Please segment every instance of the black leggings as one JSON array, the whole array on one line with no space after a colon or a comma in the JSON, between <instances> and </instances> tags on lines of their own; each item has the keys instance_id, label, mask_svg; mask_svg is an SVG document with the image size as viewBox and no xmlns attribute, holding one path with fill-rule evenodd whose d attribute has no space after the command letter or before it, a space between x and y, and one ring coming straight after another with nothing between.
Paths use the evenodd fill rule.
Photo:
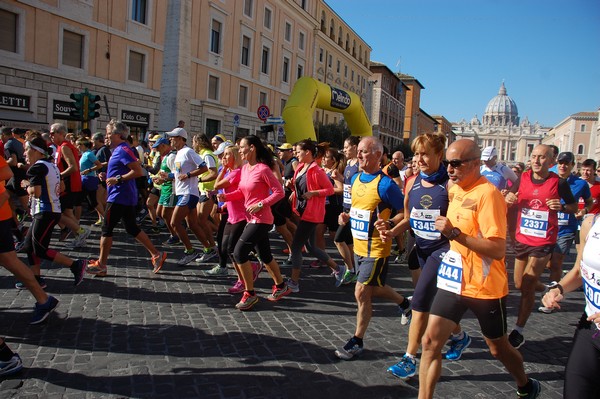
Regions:
<instances>
[{"instance_id":1,"label":"black leggings","mask_svg":"<svg viewBox=\"0 0 600 399\"><path fill-rule=\"evenodd\" d=\"M122 220L125 227L126 232L135 238L141 231L135 220L136 215L135 206L128 206L116 203L108 202L105 212L105 220L102 229L102 237L113 237L113 231L117 224Z\"/></svg>"},{"instance_id":2,"label":"black leggings","mask_svg":"<svg viewBox=\"0 0 600 399\"><path fill-rule=\"evenodd\" d=\"M434 250L428 249L422 249L415 245L415 251L421 268L421 272L413 293L412 308L417 311L427 313L429 312L437 291L437 279L438 271L442 258L449 248L446 244L442 247Z\"/></svg>"},{"instance_id":3,"label":"black leggings","mask_svg":"<svg viewBox=\"0 0 600 399\"><path fill-rule=\"evenodd\" d=\"M250 252L255 249L261 261L266 264L270 263L273 259L271 251L269 238L268 234L272 227L272 224L266 224L248 223L235 246L233 254L236 263L240 265L248 261Z\"/></svg>"},{"instance_id":4,"label":"black leggings","mask_svg":"<svg viewBox=\"0 0 600 399\"><path fill-rule=\"evenodd\" d=\"M247 224L246 219L234 224L227 222L224 229L222 243L223 251L226 255L223 257L231 259L232 262L236 262L233 255L235 247Z\"/></svg>"},{"instance_id":5,"label":"black leggings","mask_svg":"<svg viewBox=\"0 0 600 399\"><path fill-rule=\"evenodd\" d=\"M59 221L61 217L61 213L42 212L34 215L30 228L28 231L22 251L27 253L28 259L30 265L36 265L40 263L40 259L45 259L51 261L56 257L57 251L49 249L49 245L54 227Z\"/></svg>"},{"instance_id":6,"label":"black leggings","mask_svg":"<svg viewBox=\"0 0 600 399\"><path fill-rule=\"evenodd\" d=\"M299 223L291 245L291 257L293 269L301 269L303 259L302 248L305 244L310 254L312 255L322 262L327 263L330 259L329 255L315 245L315 228L319 224L302 220Z\"/></svg>"},{"instance_id":7,"label":"black leggings","mask_svg":"<svg viewBox=\"0 0 600 399\"><path fill-rule=\"evenodd\" d=\"M568 399L572 398L585 399L600 398L600 385L598 385L598 379L600 375L600 331L584 319L575 333L572 348L567 363L565 371L564 398Z\"/></svg>"},{"instance_id":8,"label":"black leggings","mask_svg":"<svg viewBox=\"0 0 600 399\"><path fill-rule=\"evenodd\" d=\"M223 244L224 238L224 232L227 222L228 218L228 214L227 212L221 213L220 217L220 221L217 232L216 237L216 243L218 244L219 262L219 266L223 268L227 267L227 253L226 248Z\"/></svg>"}]
</instances>

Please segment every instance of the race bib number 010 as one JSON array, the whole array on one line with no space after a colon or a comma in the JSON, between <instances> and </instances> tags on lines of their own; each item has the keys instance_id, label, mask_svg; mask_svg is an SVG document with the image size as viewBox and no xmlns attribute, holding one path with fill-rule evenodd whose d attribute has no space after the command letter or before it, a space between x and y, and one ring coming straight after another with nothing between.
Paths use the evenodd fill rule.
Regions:
<instances>
[{"instance_id":1,"label":"race bib number 010","mask_svg":"<svg viewBox=\"0 0 600 399\"><path fill-rule=\"evenodd\" d=\"M357 239L362 240L369 240L369 230L371 211L359 209L352 207L349 212L351 227L352 236Z\"/></svg>"}]
</instances>

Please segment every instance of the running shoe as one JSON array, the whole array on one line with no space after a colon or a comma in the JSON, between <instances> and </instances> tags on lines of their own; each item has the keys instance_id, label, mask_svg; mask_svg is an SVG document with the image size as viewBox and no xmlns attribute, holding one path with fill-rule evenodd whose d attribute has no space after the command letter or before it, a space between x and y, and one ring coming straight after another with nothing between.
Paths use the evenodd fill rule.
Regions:
<instances>
[{"instance_id":1,"label":"running shoe","mask_svg":"<svg viewBox=\"0 0 600 399\"><path fill-rule=\"evenodd\" d=\"M218 259L219 255L215 247L214 247L207 251L205 250L200 257L195 259L197 263L207 263L216 259Z\"/></svg>"},{"instance_id":2,"label":"running shoe","mask_svg":"<svg viewBox=\"0 0 600 399\"><path fill-rule=\"evenodd\" d=\"M165 220L161 218L157 218L157 224L159 228L165 228L166 226Z\"/></svg>"},{"instance_id":3,"label":"running shoe","mask_svg":"<svg viewBox=\"0 0 600 399\"><path fill-rule=\"evenodd\" d=\"M528 378L531 383L529 391L525 392L520 389L517 390L517 394L519 398L533 399L538 397L541 391L541 385L538 380L532 378Z\"/></svg>"},{"instance_id":4,"label":"running shoe","mask_svg":"<svg viewBox=\"0 0 600 399\"><path fill-rule=\"evenodd\" d=\"M517 331L516 330L512 330L512 331L509 335L508 339L510 343L515 349L519 349L525 342L525 340L524 336Z\"/></svg>"},{"instance_id":5,"label":"running shoe","mask_svg":"<svg viewBox=\"0 0 600 399\"><path fill-rule=\"evenodd\" d=\"M166 240L163 244L165 245L172 246L181 244L181 242L178 237L174 236L171 235L168 240Z\"/></svg>"},{"instance_id":6,"label":"running shoe","mask_svg":"<svg viewBox=\"0 0 600 399\"><path fill-rule=\"evenodd\" d=\"M96 226L102 226L104 222L103 218L99 218L94 224Z\"/></svg>"},{"instance_id":7,"label":"running shoe","mask_svg":"<svg viewBox=\"0 0 600 399\"><path fill-rule=\"evenodd\" d=\"M398 307L398 311L401 316L401 325L409 325L411 321L412 317L412 305L411 300L407 298L409 301L409 306L405 309L403 309L399 304Z\"/></svg>"},{"instance_id":8,"label":"running shoe","mask_svg":"<svg viewBox=\"0 0 600 399\"><path fill-rule=\"evenodd\" d=\"M300 293L299 282L295 282L290 278L288 278L286 282L287 285L292 293Z\"/></svg>"},{"instance_id":9,"label":"running shoe","mask_svg":"<svg viewBox=\"0 0 600 399\"><path fill-rule=\"evenodd\" d=\"M71 270L74 276L74 284L75 288L76 286L80 285L84 278L88 263L88 261L86 260L76 260L71 267Z\"/></svg>"},{"instance_id":10,"label":"running shoe","mask_svg":"<svg viewBox=\"0 0 600 399\"><path fill-rule=\"evenodd\" d=\"M143 208L138 214L136 217L136 222L137 224L141 224L146 217L147 217L149 213L147 209Z\"/></svg>"},{"instance_id":11,"label":"running shoe","mask_svg":"<svg viewBox=\"0 0 600 399\"><path fill-rule=\"evenodd\" d=\"M159 227L155 226L153 226L149 228L148 232L153 235L160 234L160 231Z\"/></svg>"},{"instance_id":12,"label":"running shoe","mask_svg":"<svg viewBox=\"0 0 600 399\"><path fill-rule=\"evenodd\" d=\"M200 253L194 250L193 249L190 253L184 252L184 254L182 258L177 262L177 265L182 266L184 266L195 260L199 255L200 257Z\"/></svg>"},{"instance_id":13,"label":"running shoe","mask_svg":"<svg viewBox=\"0 0 600 399\"><path fill-rule=\"evenodd\" d=\"M216 276L223 275L228 275L228 271L226 267L222 267L218 264L209 270L205 272L207 276L208 275Z\"/></svg>"},{"instance_id":14,"label":"running shoe","mask_svg":"<svg viewBox=\"0 0 600 399\"><path fill-rule=\"evenodd\" d=\"M99 260L91 260L93 261L89 261L87 267L86 271L88 274L92 274L96 276L97 277L103 277L107 276L107 267L105 264L104 266L100 264Z\"/></svg>"},{"instance_id":15,"label":"running shoe","mask_svg":"<svg viewBox=\"0 0 600 399\"><path fill-rule=\"evenodd\" d=\"M335 285L336 287L340 287L343 283L346 271L346 266L344 265L340 265L339 264L338 269L334 274L335 280Z\"/></svg>"},{"instance_id":16,"label":"running shoe","mask_svg":"<svg viewBox=\"0 0 600 399\"><path fill-rule=\"evenodd\" d=\"M256 262L251 262L251 266L253 274L253 281L256 281L259 276L259 275L263 268L263 266L262 262L258 261Z\"/></svg>"},{"instance_id":17,"label":"running shoe","mask_svg":"<svg viewBox=\"0 0 600 399\"><path fill-rule=\"evenodd\" d=\"M539 307L538 308L538 312L546 314L550 314L554 312L555 310L555 308L549 307L541 306Z\"/></svg>"},{"instance_id":18,"label":"running shoe","mask_svg":"<svg viewBox=\"0 0 600 399\"><path fill-rule=\"evenodd\" d=\"M356 282L357 278L357 275L353 272L355 271L349 270L347 269L344 274L342 284L345 285L353 283L351 282Z\"/></svg>"},{"instance_id":19,"label":"running shoe","mask_svg":"<svg viewBox=\"0 0 600 399\"><path fill-rule=\"evenodd\" d=\"M72 241L70 245L70 247L74 248L78 248L84 246L86 240L89 236L92 230L88 227L80 227L78 234Z\"/></svg>"},{"instance_id":20,"label":"running shoe","mask_svg":"<svg viewBox=\"0 0 600 399\"><path fill-rule=\"evenodd\" d=\"M356 356L360 355L363 351L363 346L359 345L355 338L352 337L345 346L335 351L335 355L339 358L343 360L349 360Z\"/></svg>"},{"instance_id":21,"label":"running shoe","mask_svg":"<svg viewBox=\"0 0 600 399\"><path fill-rule=\"evenodd\" d=\"M38 283L42 289L46 289L48 287L44 278L40 276L34 276ZM27 288L24 283L20 282L18 282L15 284L15 288L19 290L23 290L27 289Z\"/></svg>"},{"instance_id":22,"label":"running shoe","mask_svg":"<svg viewBox=\"0 0 600 399\"><path fill-rule=\"evenodd\" d=\"M258 297L256 294L252 295L248 292L246 291L245 290L241 300L234 306L239 310L243 311L250 310L258 301Z\"/></svg>"},{"instance_id":23,"label":"running shoe","mask_svg":"<svg viewBox=\"0 0 600 399\"><path fill-rule=\"evenodd\" d=\"M287 267L292 266L292 261L291 256L287 256L289 257L281 263L281 266Z\"/></svg>"},{"instance_id":24,"label":"running shoe","mask_svg":"<svg viewBox=\"0 0 600 399\"><path fill-rule=\"evenodd\" d=\"M59 301L55 298L53 296L49 296L47 302L41 305L36 303L34 307L34 313L31 321L30 322L31 325L35 325L44 322L53 310L54 310L58 307Z\"/></svg>"},{"instance_id":25,"label":"running shoe","mask_svg":"<svg viewBox=\"0 0 600 399\"><path fill-rule=\"evenodd\" d=\"M244 292L245 288L244 282L241 280L237 280L235 284L231 287L228 289L228 293L233 294L237 294L243 292Z\"/></svg>"},{"instance_id":26,"label":"running shoe","mask_svg":"<svg viewBox=\"0 0 600 399\"><path fill-rule=\"evenodd\" d=\"M267 298L268 300L274 302L278 301L285 296L289 295L292 291L286 283L282 288L276 288L278 287L274 284L272 288L272 292Z\"/></svg>"},{"instance_id":27,"label":"running shoe","mask_svg":"<svg viewBox=\"0 0 600 399\"><path fill-rule=\"evenodd\" d=\"M310 268L314 268L317 269L323 267L323 265L321 261L319 260L315 260L310 263Z\"/></svg>"},{"instance_id":28,"label":"running shoe","mask_svg":"<svg viewBox=\"0 0 600 399\"><path fill-rule=\"evenodd\" d=\"M167 253L166 252L162 252L157 255L152 257L151 261L152 263L153 268L152 273L156 274L161 270L167 257Z\"/></svg>"},{"instance_id":29,"label":"running shoe","mask_svg":"<svg viewBox=\"0 0 600 399\"><path fill-rule=\"evenodd\" d=\"M8 361L0 361L0 377L7 376L16 373L22 369L23 367L22 361L18 354L15 353Z\"/></svg>"},{"instance_id":30,"label":"running shoe","mask_svg":"<svg viewBox=\"0 0 600 399\"><path fill-rule=\"evenodd\" d=\"M20 253L23 249L25 243L24 239L23 241L19 241L15 243L15 252Z\"/></svg>"},{"instance_id":31,"label":"running shoe","mask_svg":"<svg viewBox=\"0 0 600 399\"><path fill-rule=\"evenodd\" d=\"M464 331L464 335L463 339L450 339L450 349L446 353L445 358L448 360L455 361L460 359L464 350L469 347L472 341L471 337Z\"/></svg>"},{"instance_id":32,"label":"running shoe","mask_svg":"<svg viewBox=\"0 0 600 399\"><path fill-rule=\"evenodd\" d=\"M416 359L405 354L400 360L399 362L391 366L386 371L394 376L404 380L414 376L416 373Z\"/></svg>"}]
</instances>

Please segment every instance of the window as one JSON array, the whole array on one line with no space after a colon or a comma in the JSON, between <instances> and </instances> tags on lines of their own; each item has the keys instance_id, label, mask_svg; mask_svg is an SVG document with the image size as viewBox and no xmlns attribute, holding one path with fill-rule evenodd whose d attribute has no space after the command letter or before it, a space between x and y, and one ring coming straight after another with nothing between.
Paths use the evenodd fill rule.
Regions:
<instances>
[{"instance_id":1,"label":"window","mask_svg":"<svg viewBox=\"0 0 600 399\"><path fill-rule=\"evenodd\" d=\"M64 30L63 33L63 45L62 64L70 66L77 68L82 68L83 64L82 59L83 51L84 37L81 35L70 31Z\"/></svg>"},{"instance_id":2,"label":"window","mask_svg":"<svg viewBox=\"0 0 600 399\"><path fill-rule=\"evenodd\" d=\"M319 62L321 63L323 62L323 58L324 52L322 48L320 48L319 51Z\"/></svg>"},{"instance_id":3,"label":"window","mask_svg":"<svg viewBox=\"0 0 600 399\"><path fill-rule=\"evenodd\" d=\"M297 79L301 78L303 75L303 65L298 65L297 70Z\"/></svg>"},{"instance_id":4,"label":"window","mask_svg":"<svg viewBox=\"0 0 600 399\"><path fill-rule=\"evenodd\" d=\"M220 125L220 120L210 119L206 118L206 127L205 132L208 137L211 137L221 132Z\"/></svg>"},{"instance_id":5,"label":"window","mask_svg":"<svg viewBox=\"0 0 600 399\"><path fill-rule=\"evenodd\" d=\"M242 41L241 63L242 65L249 66L250 60L250 56L251 40L248 36L243 36Z\"/></svg>"},{"instance_id":6,"label":"window","mask_svg":"<svg viewBox=\"0 0 600 399\"><path fill-rule=\"evenodd\" d=\"M246 15L248 17L252 18L253 14L253 0L244 0L244 15Z\"/></svg>"},{"instance_id":7,"label":"window","mask_svg":"<svg viewBox=\"0 0 600 399\"><path fill-rule=\"evenodd\" d=\"M128 79L131 81L140 82L144 82L145 55L141 53L134 51L129 51L129 62Z\"/></svg>"},{"instance_id":8,"label":"window","mask_svg":"<svg viewBox=\"0 0 600 399\"><path fill-rule=\"evenodd\" d=\"M301 0L301 8L305 10L306 10L307 5L307 1L305 0Z\"/></svg>"},{"instance_id":9,"label":"window","mask_svg":"<svg viewBox=\"0 0 600 399\"><path fill-rule=\"evenodd\" d=\"M146 25L147 13L147 0L132 0L132 20Z\"/></svg>"},{"instance_id":10,"label":"window","mask_svg":"<svg viewBox=\"0 0 600 399\"><path fill-rule=\"evenodd\" d=\"M354 70L352 70L351 73L351 81L354 82Z\"/></svg>"},{"instance_id":11,"label":"window","mask_svg":"<svg viewBox=\"0 0 600 399\"><path fill-rule=\"evenodd\" d=\"M265 74L269 74L269 66L270 50L267 46L263 46L261 62L261 72Z\"/></svg>"},{"instance_id":12,"label":"window","mask_svg":"<svg viewBox=\"0 0 600 399\"><path fill-rule=\"evenodd\" d=\"M0 10L0 37L2 37L2 40L0 40L0 50L8 51L15 53L17 52L17 21L18 15L14 13L4 10Z\"/></svg>"},{"instance_id":13,"label":"window","mask_svg":"<svg viewBox=\"0 0 600 399\"><path fill-rule=\"evenodd\" d=\"M302 51L304 51L305 47L305 34L302 32L299 33L298 48Z\"/></svg>"},{"instance_id":14,"label":"window","mask_svg":"<svg viewBox=\"0 0 600 399\"><path fill-rule=\"evenodd\" d=\"M348 67L346 64L344 67L344 77L347 78L348 76Z\"/></svg>"},{"instance_id":15,"label":"window","mask_svg":"<svg viewBox=\"0 0 600 399\"><path fill-rule=\"evenodd\" d=\"M239 90L239 94L238 103L239 107L246 108L247 108L248 88L248 87L241 85L240 84Z\"/></svg>"},{"instance_id":16,"label":"window","mask_svg":"<svg viewBox=\"0 0 600 399\"><path fill-rule=\"evenodd\" d=\"M289 68L290 60L288 57L284 57L283 60L282 80L283 82L288 83L289 81Z\"/></svg>"},{"instance_id":17,"label":"window","mask_svg":"<svg viewBox=\"0 0 600 399\"><path fill-rule=\"evenodd\" d=\"M577 148L577 154L579 155L583 155L584 153L584 146L583 144L579 144ZM581 126L584 127L584 125Z\"/></svg>"},{"instance_id":18,"label":"window","mask_svg":"<svg viewBox=\"0 0 600 399\"><path fill-rule=\"evenodd\" d=\"M332 56L330 53L328 56L328 67L331 68L332 66Z\"/></svg>"},{"instance_id":19,"label":"window","mask_svg":"<svg viewBox=\"0 0 600 399\"><path fill-rule=\"evenodd\" d=\"M581 124L581 128L580 130L581 132L585 132L586 130L586 126L585 124Z\"/></svg>"},{"instance_id":20,"label":"window","mask_svg":"<svg viewBox=\"0 0 600 399\"><path fill-rule=\"evenodd\" d=\"M211 34L210 51L217 54L220 54L221 50L220 44L221 36L222 26L221 22L218 21L213 19L212 21Z\"/></svg>"},{"instance_id":21,"label":"window","mask_svg":"<svg viewBox=\"0 0 600 399\"><path fill-rule=\"evenodd\" d=\"M341 64L340 60L337 60L337 65L336 70L338 74L340 73L341 65Z\"/></svg>"},{"instance_id":22,"label":"window","mask_svg":"<svg viewBox=\"0 0 600 399\"><path fill-rule=\"evenodd\" d=\"M272 11L268 8L265 8L264 11L264 27L270 30L271 30L272 23L271 19L272 15Z\"/></svg>"},{"instance_id":23,"label":"window","mask_svg":"<svg viewBox=\"0 0 600 399\"><path fill-rule=\"evenodd\" d=\"M286 22L285 25L285 36L284 34L285 39L287 42L291 42L292 27L290 23Z\"/></svg>"},{"instance_id":24,"label":"window","mask_svg":"<svg viewBox=\"0 0 600 399\"><path fill-rule=\"evenodd\" d=\"M261 91L260 93L259 91L259 105L267 105L267 93Z\"/></svg>"},{"instance_id":25,"label":"window","mask_svg":"<svg viewBox=\"0 0 600 399\"><path fill-rule=\"evenodd\" d=\"M212 100L219 100L219 78L216 76L209 75L208 94L208 98Z\"/></svg>"}]
</instances>

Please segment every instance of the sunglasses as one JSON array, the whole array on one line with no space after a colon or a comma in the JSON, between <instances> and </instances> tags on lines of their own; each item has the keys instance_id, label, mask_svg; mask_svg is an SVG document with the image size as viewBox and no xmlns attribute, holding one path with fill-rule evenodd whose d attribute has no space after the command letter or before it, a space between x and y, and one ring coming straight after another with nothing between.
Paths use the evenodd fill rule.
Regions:
<instances>
[{"instance_id":1,"label":"sunglasses","mask_svg":"<svg viewBox=\"0 0 600 399\"><path fill-rule=\"evenodd\" d=\"M456 159L444 161L446 165L450 165L453 168L458 168L462 166L463 164L472 161L480 159L476 157L477 158L471 158L462 160Z\"/></svg>"}]
</instances>

